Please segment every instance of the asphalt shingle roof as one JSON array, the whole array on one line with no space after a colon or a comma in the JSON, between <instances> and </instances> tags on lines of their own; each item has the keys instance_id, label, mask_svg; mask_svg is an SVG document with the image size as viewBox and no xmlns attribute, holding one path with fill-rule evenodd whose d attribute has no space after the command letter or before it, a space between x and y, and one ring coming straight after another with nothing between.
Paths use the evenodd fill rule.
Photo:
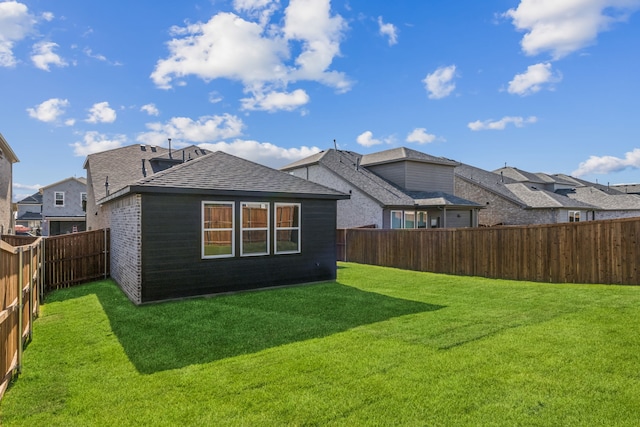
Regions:
<instances>
[{"instance_id":1,"label":"asphalt shingle roof","mask_svg":"<svg viewBox=\"0 0 640 427\"><path fill-rule=\"evenodd\" d=\"M437 157L404 147L400 147L373 153L363 155L361 159L361 165L365 166L369 166L400 161L413 161L438 164L454 166L459 163L442 157Z\"/></svg>"},{"instance_id":2,"label":"asphalt shingle roof","mask_svg":"<svg viewBox=\"0 0 640 427\"><path fill-rule=\"evenodd\" d=\"M23 205L32 204L42 204L43 199L43 195L39 192L36 193L21 200L16 203L19 204L25 204Z\"/></svg>"},{"instance_id":3,"label":"asphalt shingle roof","mask_svg":"<svg viewBox=\"0 0 640 427\"><path fill-rule=\"evenodd\" d=\"M520 182L513 178L513 174L506 175L488 171L465 164L461 164L455 168L454 172L457 176L467 181L475 184L485 189L501 196L525 208L564 208L587 209L592 210L596 208L595 206L575 200L570 199L561 195L537 187L530 183L529 179L525 182ZM523 175L514 175L522 177Z\"/></svg>"},{"instance_id":4,"label":"asphalt shingle roof","mask_svg":"<svg viewBox=\"0 0 640 427\"><path fill-rule=\"evenodd\" d=\"M224 194L231 192L258 193L267 193L271 195L294 195L298 197L327 198L338 199L349 198L345 194L321 185L223 152L217 151L157 173L131 183L122 193L153 191L158 189L193 190ZM112 194L115 198L121 194Z\"/></svg>"},{"instance_id":5,"label":"asphalt shingle roof","mask_svg":"<svg viewBox=\"0 0 640 427\"><path fill-rule=\"evenodd\" d=\"M364 156L354 152L330 149L285 166L280 169L286 171L316 164L320 164L371 197L383 206L392 206L396 207L407 206L414 207L416 203L422 206L441 206L480 207L476 203L442 192L410 192L404 191L363 166L361 161Z\"/></svg>"},{"instance_id":6,"label":"asphalt shingle roof","mask_svg":"<svg viewBox=\"0 0 640 427\"><path fill-rule=\"evenodd\" d=\"M86 159L84 167L91 176L91 182L96 201L106 197L105 181L109 183L109 192L113 193L138 180L157 172L154 168L153 160L162 159L169 159L169 150L163 147L137 144L102 152L91 154ZM181 160L183 156L187 159L192 158L206 154L206 151L196 146L191 146L178 150L172 150L172 158Z\"/></svg>"}]
</instances>

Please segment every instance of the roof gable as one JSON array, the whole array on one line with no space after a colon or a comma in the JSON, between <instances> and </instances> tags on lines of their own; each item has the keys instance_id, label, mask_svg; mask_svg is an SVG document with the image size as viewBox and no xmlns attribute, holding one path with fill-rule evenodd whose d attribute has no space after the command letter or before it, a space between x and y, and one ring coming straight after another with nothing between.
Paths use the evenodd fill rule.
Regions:
<instances>
[{"instance_id":1,"label":"roof gable","mask_svg":"<svg viewBox=\"0 0 640 427\"><path fill-rule=\"evenodd\" d=\"M391 163L403 161L411 161L444 165L455 166L459 164L458 162L442 157L437 157L408 148L404 147L400 147L379 152L363 155L360 164L363 166L370 166L387 163Z\"/></svg>"}]
</instances>

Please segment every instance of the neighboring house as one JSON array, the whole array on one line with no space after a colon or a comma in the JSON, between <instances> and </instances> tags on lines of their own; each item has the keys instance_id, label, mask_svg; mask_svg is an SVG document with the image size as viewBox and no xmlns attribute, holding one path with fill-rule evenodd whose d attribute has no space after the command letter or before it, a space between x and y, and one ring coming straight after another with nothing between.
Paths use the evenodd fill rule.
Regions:
<instances>
[{"instance_id":1,"label":"neighboring house","mask_svg":"<svg viewBox=\"0 0 640 427\"><path fill-rule=\"evenodd\" d=\"M16 221L16 225L21 225L30 229L34 233L39 229L41 230L43 217L42 216L42 194L38 192L21 200L16 203L17 207Z\"/></svg>"},{"instance_id":2,"label":"neighboring house","mask_svg":"<svg viewBox=\"0 0 640 427\"><path fill-rule=\"evenodd\" d=\"M85 178L71 177L52 184L39 189L42 196L42 219L41 232L43 236L53 236L83 231L86 231L86 214L87 186Z\"/></svg>"},{"instance_id":3,"label":"neighboring house","mask_svg":"<svg viewBox=\"0 0 640 427\"><path fill-rule=\"evenodd\" d=\"M640 216L640 198L632 194L626 194L613 186L594 183L564 174L557 174L551 175L543 173L531 173L512 167L497 169L496 173L502 173L520 182L537 185L533 177L538 177L538 183L548 190L572 200L594 206L593 215L586 219L596 219L601 220L634 217Z\"/></svg>"},{"instance_id":4,"label":"neighboring house","mask_svg":"<svg viewBox=\"0 0 640 427\"><path fill-rule=\"evenodd\" d=\"M1 133L0 136L0 222L0 235L5 234L12 234L14 226L14 218L12 206L12 180L13 164L20 161L19 160Z\"/></svg>"},{"instance_id":5,"label":"neighboring house","mask_svg":"<svg viewBox=\"0 0 640 427\"><path fill-rule=\"evenodd\" d=\"M483 206L454 194L454 169L458 163L444 158L431 156L408 148L403 147L364 155L349 151L329 149L283 167L281 170L310 181L315 182L351 195L350 199L338 201L337 224L339 228L374 226L378 228L426 228L475 227L478 223L478 212Z\"/></svg>"},{"instance_id":6,"label":"neighboring house","mask_svg":"<svg viewBox=\"0 0 640 427\"><path fill-rule=\"evenodd\" d=\"M640 195L640 184L618 184L614 185L611 185L610 187L619 191L626 194L631 194Z\"/></svg>"},{"instance_id":7,"label":"neighboring house","mask_svg":"<svg viewBox=\"0 0 640 427\"><path fill-rule=\"evenodd\" d=\"M108 157L120 158L123 151L112 151L90 155L86 162L89 179L101 184L108 173L109 191L94 191L99 209L94 216L108 217L111 234L111 275L131 300L137 304L168 299L336 279L336 201L349 196L331 189L222 152L213 152L155 173L147 169L147 177L127 182L122 180L118 162ZM150 160L137 161L143 170ZM137 150L125 147L127 155ZM112 170L105 169L104 164L112 165Z\"/></svg>"},{"instance_id":8,"label":"neighboring house","mask_svg":"<svg viewBox=\"0 0 640 427\"><path fill-rule=\"evenodd\" d=\"M594 219L601 208L592 204L570 198L558 193L572 188L572 183L564 179L554 179L546 175L532 174L523 175L516 171L504 169L493 172L488 171L465 164L459 164L455 170L455 184L456 194L486 206L479 214L479 222L480 226L546 224L590 220Z\"/></svg>"},{"instance_id":9,"label":"neighboring house","mask_svg":"<svg viewBox=\"0 0 640 427\"><path fill-rule=\"evenodd\" d=\"M83 168L87 170L87 230L93 230L109 227L108 213L96 201L105 197L111 192L122 188L126 185L171 167L207 154L207 151L196 146L191 146L178 150L171 150L163 147L146 145L132 145L88 155Z\"/></svg>"}]
</instances>

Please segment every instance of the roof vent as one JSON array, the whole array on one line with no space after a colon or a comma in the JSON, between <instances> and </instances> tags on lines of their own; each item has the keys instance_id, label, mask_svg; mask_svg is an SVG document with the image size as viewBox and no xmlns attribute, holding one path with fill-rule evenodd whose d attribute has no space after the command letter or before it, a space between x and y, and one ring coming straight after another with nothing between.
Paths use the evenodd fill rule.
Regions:
<instances>
[{"instance_id":1,"label":"roof vent","mask_svg":"<svg viewBox=\"0 0 640 427\"><path fill-rule=\"evenodd\" d=\"M141 144L140 147L141 151L146 151L146 146L143 144Z\"/></svg>"}]
</instances>

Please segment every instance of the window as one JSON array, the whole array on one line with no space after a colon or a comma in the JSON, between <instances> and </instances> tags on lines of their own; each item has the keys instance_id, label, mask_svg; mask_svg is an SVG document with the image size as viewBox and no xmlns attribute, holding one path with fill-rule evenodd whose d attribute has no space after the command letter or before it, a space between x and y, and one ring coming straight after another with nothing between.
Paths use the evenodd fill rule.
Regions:
<instances>
[{"instance_id":1,"label":"window","mask_svg":"<svg viewBox=\"0 0 640 427\"><path fill-rule=\"evenodd\" d=\"M64 199L65 193L63 192L55 192L54 195L54 205L57 207L63 207L64 205Z\"/></svg>"},{"instance_id":2,"label":"window","mask_svg":"<svg viewBox=\"0 0 640 427\"><path fill-rule=\"evenodd\" d=\"M202 258L212 258L231 257L235 255L234 232L234 213L235 211L233 202L203 202L203 239Z\"/></svg>"},{"instance_id":3,"label":"window","mask_svg":"<svg viewBox=\"0 0 640 427\"><path fill-rule=\"evenodd\" d=\"M269 203L265 202L241 202L241 256L269 255Z\"/></svg>"},{"instance_id":4,"label":"window","mask_svg":"<svg viewBox=\"0 0 640 427\"><path fill-rule=\"evenodd\" d=\"M391 228L394 229L398 229L403 228L403 211L391 211Z\"/></svg>"},{"instance_id":5,"label":"window","mask_svg":"<svg viewBox=\"0 0 640 427\"><path fill-rule=\"evenodd\" d=\"M404 228L411 229L415 228L415 212L411 211L405 211L404 214Z\"/></svg>"},{"instance_id":6,"label":"window","mask_svg":"<svg viewBox=\"0 0 640 427\"><path fill-rule=\"evenodd\" d=\"M82 210L86 212L87 197L87 193L83 192L81 192L80 195Z\"/></svg>"},{"instance_id":7,"label":"window","mask_svg":"<svg viewBox=\"0 0 640 427\"><path fill-rule=\"evenodd\" d=\"M580 220L580 211L569 211L569 222L579 222Z\"/></svg>"},{"instance_id":8,"label":"window","mask_svg":"<svg viewBox=\"0 0 640 427\"><path fill-rule=\"evenodd\" d=\"M421 211L422 212L417 212L417 222L416 227L419 228L427 228L427 212Z\"/></svg>"},{"instance_id":9,"label":"window","mask_svg":"<svg viewBox=\"0 0 640 427\"><path fill-rule=\"evenodd\" d=\"M300 213L301 205L296 203L287 204L285 203L275 203L275 254L294 253L300 253Z\"/></svg>"}]
</instances>

